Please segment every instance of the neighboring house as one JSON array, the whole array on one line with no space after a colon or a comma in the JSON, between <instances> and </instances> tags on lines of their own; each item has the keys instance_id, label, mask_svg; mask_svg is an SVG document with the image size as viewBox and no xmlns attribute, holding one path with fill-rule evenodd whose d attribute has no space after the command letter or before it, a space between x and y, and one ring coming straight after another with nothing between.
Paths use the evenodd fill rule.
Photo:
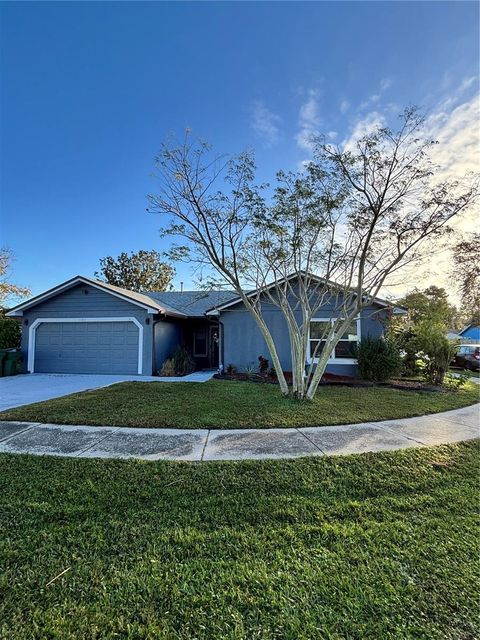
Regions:
<instances>
[{"instance_id":1,"label":"neighboring house","mask_svg":"<svg viewBox=\"0 0 480 640\"><path fill-rule=\"evenodd\" d=\"M476 324L470 324L459 333L459 337L462 343L480 343L480 325Z\"/></svg>"},{"instance_id":2,"label":"neighboring house","mask_svg":"<svg viewBox=\"0 0 480 640\"><path fill-rule=\"evenodd\" d=\"M252 317L233 291L203 291L138 293L81 276L77 276L11 309L7 315L18 319L22 324L22 348L26 372L127 374L150 375L158 371L177 346L183 345L191 351L198 369L214 369L231 364L240 369L257 364L259 355L270 358L265 343ZM364 309L336 348L327 369L331 373L354 376L356 369L353 347L364 335L381 336L384 328L383 321L392 305L377 298L371 307ZM263 302L264 316L275 340L282 366L288 372L291 368L290 349L287 329L282 313L270 303ZM324 324L332 321L332 309L325 305L312 323L310 344L315 345L315 335Z\"/></svg>"},{"instance_id":3,"label":"neighboring house","mask_svg":"<svg viewBox=\"0 0 480 640\"><path fill-rule=\"evenodd\" d=\"M448 332L447 330L447 336L448 340L455 341L459 340L461 337L458 331L453 330L449 330Z\"/></svg>"}]
</instances>

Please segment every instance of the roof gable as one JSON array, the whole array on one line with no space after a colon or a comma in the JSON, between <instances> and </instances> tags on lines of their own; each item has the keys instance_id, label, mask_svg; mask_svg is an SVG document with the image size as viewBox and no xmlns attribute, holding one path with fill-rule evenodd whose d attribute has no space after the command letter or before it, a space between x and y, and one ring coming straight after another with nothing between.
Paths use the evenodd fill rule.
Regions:
<instances>
[{"instance_id":1,"label":"roof gable","mask_svg":"<svg viewBox=\"0 0 480 640\"><path fill-rule=\"evenodd\" d=\"M297 273L291 275L252 291L246 293L247 297L250 297L257 294L272 288L288 280L291 280L298 277ZM384 308L393 307L394 313L399 314L399 315L407 312L406 308L389 301L376 297L375 297L372 302ZM242 298L236 294L235 297L219 305L214 306L207 310L207 315L217 312L242 302ZM319 276L310 273L309 277L318 282L325 282L333 287L338 286L335 282L327 280Z\"/></svg>"},{"instance_id":2,"label":"roof gable","mask_svg":"<svg viewBox=\"0 0 480 640\"><path fill-rule=\"evenodd\" d=\"M164 314L180 317L187 317L182 312L163 304L161 304L147 295L138 293L125 289L91 279L84 276L76 276L45 292L13 307L6 315L11 317L23 315L23 311L33 307L40 303L58 295L79 284L87 284L112 295L118 297L144 309L151 313L166 313Z\"/></svg>"}]
</instances>

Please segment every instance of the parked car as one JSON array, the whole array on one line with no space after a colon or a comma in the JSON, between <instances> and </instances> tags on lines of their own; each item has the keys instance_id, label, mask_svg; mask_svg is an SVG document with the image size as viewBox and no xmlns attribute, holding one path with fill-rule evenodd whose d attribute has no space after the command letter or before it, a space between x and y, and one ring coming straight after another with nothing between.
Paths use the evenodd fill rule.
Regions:
<instances>
[{"instance_id":1,"label":"parked car","mask_svg":"<svg viewBox=\"0 0 480 640\"><path fill-rule=\"evenodd\" d=\"M451 365L472 370L480 370L480 344L471 344L469 345L460 345L453 361Z\"/></svg>"}]
</instances>

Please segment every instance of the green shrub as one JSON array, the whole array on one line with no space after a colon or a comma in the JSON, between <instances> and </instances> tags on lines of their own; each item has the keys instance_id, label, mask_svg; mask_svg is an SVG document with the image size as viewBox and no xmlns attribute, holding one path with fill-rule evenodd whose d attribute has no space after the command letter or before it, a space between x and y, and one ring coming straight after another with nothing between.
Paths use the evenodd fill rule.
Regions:
<instances>
[{"instance_id":1,"label":"green shrub","mask_svg":"<svg viewBox=\"0 0 480 640\"><path fill-rule=\"evenodd\" d=\"M415 329L415 337L413 342L417 348L418 363L421 369L422 375L427 382L433 385L442 385L450 363L454 356L456 351L456 343L451 341L446 337L443 325L437 325L430 322L423 322Z\"/></svg>"},{"instance_id":2,"label":"green shrub","mask_svg":"<svg viewBox=\"0 0 480 640\"><path fill-rule=\"evenodd\" d=\"M448 371L445 375L443 383L444 388L449 391L457 391L463 387L469 382L470 378L469 374L464 371L454 375Z\"/></svg>"},{"instance_id":3,"label":"green shrub","mask_svg":"<svg viewBox=\"0 0 480 640\"><path fill-rule=\"evenodd\" d=\"M267 375L267 374L269 367L269 360L264 357L261 354L258 358L259 364L258 368L261 375Z\"/></svg>"},{"instance_id":4,"label":"green shrub","mask_svg":"<svg viewBox=\"0 0 480 640\"><path fill-rule=\"evenodd\" d=\"M402 367L401 374L408 377L417 376L421 373L421 369L419 366L417 353L418 349L416 342L416 334L412 328L407 328L405 330L392 334L392 338L399 349L402 357Z\"/></svg>"},{"instance_id":5,"label":"green shrub","mask_svg":"<svg viewBox=\"0 0 480 640\"><path fill-rule=\"evenodd\" d=\"M393 341L383 338L373 338L368 336L359 343L357 350L358 367L361 378L378 382L387 380L398 374L401 370L402 362L399 349Z\"/></svg>"},{"instance_id":6,"label":"green shrub","mask_svg":"<svg viewBox=\"0 0 480 640\"><path fill-rule=\"evenodd\" d=\"M21 328L18 322L14 319L1 316L0 319L0 349L19 348L21 343Z\"/></svg>"},{"instance_id":7,"label":"green shrub","mask_svg":"<svg viewBox=\"0 0 480 640\"><path fill-rule=\"evenodd\" d=\"M186 348L182 346L178 346L172 356L173 364L176 375L181 376L187 375L195 371L195 362L191 354Z\"/></svg>"}]
</instances>

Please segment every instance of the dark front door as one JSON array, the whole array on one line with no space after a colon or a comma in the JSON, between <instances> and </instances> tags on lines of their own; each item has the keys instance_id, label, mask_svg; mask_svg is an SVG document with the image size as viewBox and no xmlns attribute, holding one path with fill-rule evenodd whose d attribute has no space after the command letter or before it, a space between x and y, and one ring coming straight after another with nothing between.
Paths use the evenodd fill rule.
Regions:
<instances>
[{"instance_id":1,"label":"dark front door","mask_svg":"<svg viewBox=\"0 0 480 640\"><path fill-rule=\"evenodd\" d=\"M209 327L209 344L210 368L218 368L219 362L219 325L214 325Z\"/></svg>"}]
</instances>

